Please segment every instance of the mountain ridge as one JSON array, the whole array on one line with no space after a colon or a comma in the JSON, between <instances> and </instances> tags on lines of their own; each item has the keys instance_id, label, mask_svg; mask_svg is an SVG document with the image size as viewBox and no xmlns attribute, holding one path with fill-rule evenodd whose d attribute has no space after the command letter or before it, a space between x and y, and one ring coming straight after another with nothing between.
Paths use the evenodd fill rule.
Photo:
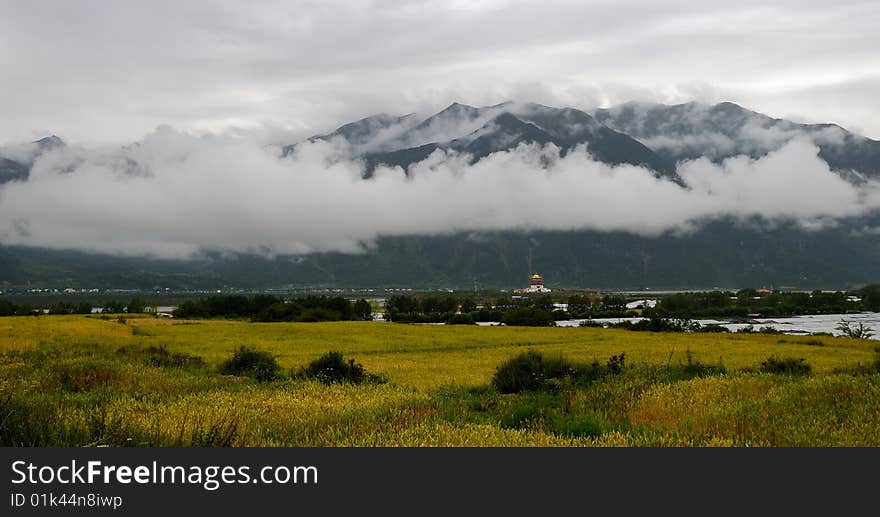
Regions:
<instances>
[{"instance_id":1,"label":"mountain ridge","mask_svg":"<svg viewBox=\"0 0 880 517\"><path fill-rule=\"evenodd\" d=\"M237 285L244 287L264 287L283 284L362 286L394 285L467 287L472 284L505 288L518 286L520 277L533 268L544 273L550 286L686 288L713 285L791 285L807 288L836 288L880 280L880 217L875 212L863 218L841 219L835 226L809 230L787 221L774 225L746 226L735 221L702 221L691 234L646 237L624 232L579 231L504 231L382 237L365 254L320 253L271 259L240 253L227 260L222 253L207 260L167 261L0 245L0 285L55 282L82 286L92 281L108 287L199 286ZM380 114L358 120L283 148L288 155L304 142L344 140L355 158L363 159L368 173L383 164L405 170L438 150L472 155L473 162L524 143L555 144L563 154L582 145L595 159L610 164L629 163L645 165L667 179L675 181L675 164L687 159L706 158L717 163L741 153L757 159L797 138L808 138L819 147L819 155L837 173L854 184L880 179L880 142L853 133L835 124L800 124L754 112L734 103L661 105L626 104L593 111L509 102L483 107L454 103L432 116ZM26 181L29 168L40 154L65 145L55 136L32 142L34 153L30 162L0 156L0 181Z\"/></svg>"},{"instance_id":2,"label":"mountain ridge","mask_svg":"<svg viewBox=\"0 0 880 517\"><path fill-rule=\"evenodd\" d=\"M851 132L835 123L803 124L769 116L743 107L733 102L723 102L711 105L692 102L673 105L629 102L609 108L596 109L594 114L598 120L607 126L627 134L643 143L665 158L677 162L705 157L717 163L738 155L760 158L798 137L810 139L819 149L819 156L834 170L851 180L862 181L869 178L880 179L880 142ZM850 171L856 173L856 178L849 176Z\"/></svg>"}]
</instances>

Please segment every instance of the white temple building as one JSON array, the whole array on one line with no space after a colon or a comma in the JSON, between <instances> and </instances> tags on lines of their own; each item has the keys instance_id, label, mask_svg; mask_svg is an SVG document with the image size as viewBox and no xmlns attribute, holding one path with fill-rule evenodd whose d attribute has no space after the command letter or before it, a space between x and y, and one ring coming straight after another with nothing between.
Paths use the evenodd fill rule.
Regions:
<instances>
[{"instance_id":1,"label":"white temple building","mask_svg":"<svg viewBox=\"0 0 880 517\"><path fill-rule=\"evenodd\" d=\"M535 273L530 278L530 284L528 288L522 289L515 289L514 292L517 293L548 293L552 291L544 286L544 281L542 275Z\"/></svg>"}]
</instances>

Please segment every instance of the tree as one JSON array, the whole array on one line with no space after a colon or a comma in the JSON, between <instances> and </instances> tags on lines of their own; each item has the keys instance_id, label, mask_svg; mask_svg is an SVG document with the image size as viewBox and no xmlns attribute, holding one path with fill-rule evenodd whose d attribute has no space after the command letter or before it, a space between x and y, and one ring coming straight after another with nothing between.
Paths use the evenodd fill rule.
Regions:
<instances>
[{"instance_id":1,"label":"tree","mask_svg":"<svg viewBox=\"0 0 880 517\"><path fill-rule=\"evenodd\" d=\"M127 308L127 313L143 313L147 305L146 301L140 298L134 298L129 301Z\"/></svg>"},{"instance_id":2,"label":"tree","mask_svg":"<svg viewBox=\"0 0 880 517\"><path fill-rule=\"evenodd\" d=\"M402 295L396 295L388 298L385 305L387 310L390 312L409 313L419 311L420 307L419 301L413 297Z\"/></svg>"},{"instance_id":3,"label":"tree","mask_svg":"<svg viewBox=\"0 0 880 517\"><path fill-rule=\"evenodd\" d=\"M15 314L18 308L15 304L5 300L0 300L0 316L11 316Z\"/></svg>"},{"instance_id":4,"label":"tree","mask_svg":"<svg viewBox=\"0 0 880 517\"><path fill-rule=\"evenodd\" d=\"M861 290L864 306L867 310L874 311L880 311L880 284L873 284L865 287Z\"/></svg>"},{"instance_id":5,"label":"tree","mask_svg":"<svg viewBox=\"0 0 880 517\"><path fill-rule=\"evenodd\" d=\"M42 311L38 311L33 305L29 304L25 304L18 306L16 311L16 315L38 315L42 313Z\"/></svg>"},{"instance_id":6,"label":"tree","mask_svg":"<svg viewBox=\"0 0 880 517\"><path fill-rule=\"evenodd\" d=\"M519 326L553 326L555 323L551 312L537 308L531 307L521 307L507 310L503 315L501 321L504 325Z\"/></svg>"},{"instance_id":7,"label":"tree","mask_svg":"<svg viewBox=\"0 0 880 517\"><path fill-rule=\"evenodd\" d=\"M57 315L58 314L71 314L73 311L73 306L65 302L58 302L50 307L49 314Z\"/></svg>"},{"instance_id":8,"label":"tree","mask_svg":"<svg viewBox=\"0 0 880 517\"><path fill-rule=\"evenodd\" d=\"M588 297L580 295L575 295L568 298L568 309L569 313L576 317L581 317L589 313L591 308L591 303Z\"/></svg>"},{"instance_id":9,"label":"tree","mask_svg":"<svg viewBox=\"0 0 880 517\"><path fill-rule=\"evenodd\" d=\"M125 312L125 306L124 302L117 300L112 300L104 304L103 313L119 314Z\"/></svg>"},{"instance_id":10,"label":"tree","mask_svg":"<svg viewBox=\"0 0 880 517\"><path fill-rule=\"evenodd\" d=\"M602 309L606 311L621 311L625 310L626 302L626 298L622 296L608 295L604 295L602 301Z\"/></svg>"},{"instance_id":11,"label":"tree","mask_svg":"<svg viewBox=\"0 0 880 517\"><path fill-rule=\"evenodd\" d=\"M460 309L462 313L466 313L473 312L477 310L477 305L473 298L467 297L462 299L460 305Z\"/></svg>"},{"instance_id":12,"label":"tree","mask_svg":"<svg viewBox=\"0 0 880 517\"><path fill-rule=\"evenodd\" d=\"M369 302L364 299L360 299L355 302L353 307L355 319L361 320L368 321L372 320L372 308Z\"/></svg>"},{"instance_id":13,"label":"tree","mask_svg":"<svg viewBox=\"0 0 880 517\"><path fill-rule=\"evenodd\" d=\"M510 297L499 296L494 302L493 307L498 310L505 310L509 308L513 305Z\"/></svg>"}]
</instances>

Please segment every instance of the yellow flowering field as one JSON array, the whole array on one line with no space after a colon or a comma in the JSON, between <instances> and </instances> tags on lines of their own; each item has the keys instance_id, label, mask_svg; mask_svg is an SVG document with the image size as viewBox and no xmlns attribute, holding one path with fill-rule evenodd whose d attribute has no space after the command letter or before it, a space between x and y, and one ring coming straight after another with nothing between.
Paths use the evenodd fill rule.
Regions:
<instances>
[{"instance_id":1,"label":"yellow flowering field","mask_svg":"<svg viewBox=\"0 0 880 517\"><path fill-rule=\"evenodd\" d=\"M0 437L2 445L267 446L681 446L880 445L880 376L877 372L876 342L832 337L749 334L654 333L592 328L546 328L413 325L364 322L296 323L255 323L227 320L184 321L146 317L42 316L0 318ZM499 393L491 382L497 366L526 350L580 364L604 364L614 355L625 354L625 369L579 385L564 385L550 392ZM337 351L388 381L380 384L326 384L297 377L298 370L329 351ZM282 369L277 379L267 382L221 372L221 366L241 345L273 355ZM784 375L762 372L761 364L771 356L798 359L809 366L809 375ZM714 366L710 374L684 375L690 363Z\"/></svg>"}]
</instances>

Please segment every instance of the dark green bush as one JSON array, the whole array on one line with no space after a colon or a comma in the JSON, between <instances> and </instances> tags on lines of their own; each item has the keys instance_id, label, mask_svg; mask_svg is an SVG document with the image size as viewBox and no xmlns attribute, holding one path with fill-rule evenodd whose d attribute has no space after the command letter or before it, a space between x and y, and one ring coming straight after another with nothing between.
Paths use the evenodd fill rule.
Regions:
<instances>
[{"instance_id":1,"label":"dark green bush","mask_svg":"<svg viewBox=\"0 0 880 517\"><path fill-rule=\"evenodd\" d=\"M601 435L604 429L592 413L574 413L566 415L561 415L556 413L550 421L551 430L557 435L576 438L585 437L596 437Z\"/></svg>"},{"instance_id":2,"label":"dark green bush","mask_svg":"<svg viewBox=\"0 0 880 517\"><path fill-rule=\"evenodd\" d=\"M338 321L343 319L339 313L335 311L322 307L305 308L297 320L300 322L315 322Z\"/></svg>"},{"instance_id":3,"label":"dark green bush","mask_svg":"<svg viewBox=\"0 0 880 517\"><path fill-rule=\"evenodd\" d=\"M464 313L458 313L452 315L447 319L446 323L450 325L471 325L475 324L474 318L470 314Z\"/></svg>"},{"instance_id":4,"label":"dark green bush","mask_svg":"<svg viewBox=\"0 0 880 517\"><path fill-rule=\"evenodd\" d=\"M684 378L706 377L716 375L722 375L726 373L726 369L720 361L718 365L704 364L694 358L693 353L689 350L687 350L686 355L687 363L683 366Z\"/></svg>"},{"instance_id":5,"label":"dark green bush","mask_svg":"<svg viewBox=\"0 0 880 517\"><path fill-rule=\"evenodd\" d=\"M501 319L501 323L512 326L554 326L555 322L551 311L532 307L519 307L504 312Z\"/></svg>"},{"instance_id":6,"label":"dark green bush","mask_svg":"<svg viewBox=\"0 0 880 517\"><path fill-rule=\"evenodd\" d=\"M586 384L609 374L618 374L624 370L624 353L612 357L604 367L597 362L589 365L570 362L561 356L545 356L538 352L528 351L514 357L497 367L491 385L502 394L541 391L554 391L572 384Z\"/></svg>"},{"instance_id":7,"label":"dark green bush","mask_svg":"<svg viewBox=\"0 0 880 517\"><path fill-rule=\"evenodd\" d=\"M223 362L218 370L220 374L243 376L251 377L261 382L267 382L276 380L280 378L281 367L270 353L253 349L242 345L239 349L234 352L232 357Z\"/></svg>"},{"instance_id":8,"label":"dark green bush","mask_svg":"<svg viewBox=\"0 0 880 517\"><path fill-rule=\"evenodd\" d=\"M620 328L633 331L666 332L688 332L700 330L700 324L687 319L676 319L660 317L651 317L651 318L639 320L634 322L627 320L616 323L608 324L609 328Z\"/></svg>"},{"instance_id":9,"label":"dark green bush","mask_svg":"<svg viewBox=\"0 0 880 517\"><path fill-rule=\"evenodd\" d=\"M342 383L358 384L369 383L383 383L388 381L384 376L367 372L362 365L351 359L346 360L341 352L331 351L314 360L307 366L301 369L296 377L304 379L316 380L325 384Z\"/></svg>"},{"instance_id":10,"label":"dark green bush","mask_svg":"<svg viewBox=\"0 0 880 517\"><path fill-rule=\"evenodd\" d=\"M812 371L811 367L804 358L779 358L772 356L765 361L761 363L760 372L765 373L793 375L809 375Z\"/></svg>"},{"instance_id":11,"label":"dark green bush","mask_svg":"<svg viewBox=\"0 0 880 517\"><path fill-rule=\"evenodd\" d=\"M497 368L492 382L494 387L501 393L517 393L527 391L537 391L547 388L548 379L561 379L567 377L573 377L576 372L572 365L560 357L545 358L541 353L529 351L520 354L504 363Z\"/></svg>"}]
</instances>

